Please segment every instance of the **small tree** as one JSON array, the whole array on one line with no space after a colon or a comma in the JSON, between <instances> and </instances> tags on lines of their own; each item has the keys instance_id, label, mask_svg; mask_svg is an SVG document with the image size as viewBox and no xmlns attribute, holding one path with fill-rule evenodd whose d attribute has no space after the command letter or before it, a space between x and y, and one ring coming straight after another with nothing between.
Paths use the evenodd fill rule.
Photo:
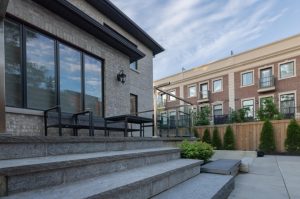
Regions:
<instances>
[{"instance_id":1,"label":"small tree","mask_svg":"<svg viewBox=\"0 0 300 199\"><path fill-rule=\"evenodd\" d=\"M199 111L195 112L193 116L194 126L207 125L211 124L210 123L210 108L207 106L204 107L200 110L202 111Z\"/></svg>"},{"instance_id":2,"label":"small tree","mask_svg":"<svg viewBox=\"0 0 300 199\"><path fill-rule=\"evenodd\" d=\"M202 138L202 141L207 143L211 144L211 138L209 129L206 128L204 132L204 134Z\"/></svg>"},{"instance_id":3,"label":"small tree","mask_svg":"<svg viewBox=\"0 0 300 199\"><path fill-rule=\"evenodd\" d=\"M299 153L300 151L300 127L298 123L297 123L295 119L294 119L292 120L291 120L288 126L287 131L287 137L285 141L285 149L289 152L294 152Z\"/></svg>"},{"instance_id":4,"label":"small tree","mask_svg":"<svg viewBox=\"0 0 300 199\"><path fill-rule=\"evenodd\" d=\"M233 132L233 131L230 125L229 124L226 128L226 131L224 135L224 142L223 146L224 144L223 148L226 150L234 150L235 148L235 138Z\"/></svg>"},{"instance_id":5,"label":"small tree","mask_svg":"<svg viewBox=\"0 0 300 199\"><path fill-rule=\"evenodd\" d=\"M261 120L265 121L267 120L280 119L281 117L274 101L272 98L267 98L263 100L263 103L257 113L258 118Z\"/></svg>"},{"instance_id":6,"label":"small tree","mask_svg":"<svg viewBox=\"0 0 300 199\"><path fill-rule=\"evenodd\" d=\"M238 110L233 110L230 115L230 119L232 123L236 123L245 122L247 121L247 119L246 115L249 110L250 112L250 108L248 107L244 107L246 108L242 108Z\"/></svg>"},{"instance_id":7,"label":"small tree","mask_svg":"<svg viewBox=\"0 0 300 199\"><path fill-rule=\"evenodd\" d=\"M220 137L219 134L218 128L215 127L213 131L212 144L214 148L218 150L222 148L222 142Z\"/></svg>"},{"instance_id":8,"label":"small tree","mask_svg":"<svg viewBox=\"0 0 300 199\"><path fill-rule=\"evenodd\" d=\"M259 148L264 152L271 152L275 151L276 147L275 145L274 132L272 124L269 120L266 120L263 125L262 132L261 130L260 143Z\"/></svg>"}]
</instances>

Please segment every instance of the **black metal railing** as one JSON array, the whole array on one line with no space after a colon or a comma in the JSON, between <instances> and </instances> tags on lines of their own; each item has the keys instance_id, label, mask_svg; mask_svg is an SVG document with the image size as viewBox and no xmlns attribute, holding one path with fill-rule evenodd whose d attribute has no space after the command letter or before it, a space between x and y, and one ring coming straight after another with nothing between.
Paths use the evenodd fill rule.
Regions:
<instances>
[{"instance_id":1,"label":"black metal railing","mask_svg":"<svg viewBox=\"0 0 300 199\"><path fill-rule=\"evenodd\" d=\"M206 90L202 91L200 91L198 96L198 100L209 100L210 98L210 91Z\"/></svg>"},{"instance_id":2,"label":"black metal railing","mask_svg":"<svg viewBox=\"0 0 300 199\"><path fill-rule=\"evenodd\" d=\"M273 87L275 86L275 78L272 74L272 76L260 78L259 81L259 89L263 89Z\"/></svg>"}]
</instances>

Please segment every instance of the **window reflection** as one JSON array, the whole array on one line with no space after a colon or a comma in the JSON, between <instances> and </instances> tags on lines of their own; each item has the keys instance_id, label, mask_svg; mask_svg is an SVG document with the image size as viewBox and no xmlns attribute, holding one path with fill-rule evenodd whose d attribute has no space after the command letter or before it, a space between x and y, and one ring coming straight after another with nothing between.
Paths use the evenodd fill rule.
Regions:
<instances>
[{"instance_id":1,"label":"window reflection","mask_svg":"<svg viewBox=\"0 0 300 199\"><path fill-rule=\"evenodd\" d=\"M89 56L85 55L84 57L85 77L85 108L88 110L92 110L95 115L102 116L102 109L101 111L102 105L102 65L101 61L100 61Z\"/></svg>"},{"instance_id":2,"label":"window reflection","mask_svg":"<svg viewBox=\"0 0 300 199\"><path fill-rule=\"evenodd\" d=\"M60 57L59 61L60 65L60 103L63 111L72 113L81 111L81 53L73 49L62 44L59 44L59 49Z\"/></svg>"},{"instance_id":3,"label":"window reflection","mask_svg":"<svg viewBox=\"0 0 300 199\"><path fill-rule=\"evenodd\" d=\"M26 53L27 88L27 105L29 108L40 109L46 109L51 107L56 104L55 91L56 86L55 79L55 61L54 40L32 31L26 30Z\"/></svg>"},{"instance_id":4,"label":"window reflection","mask_svg":"<svg viewBox=\"0 0 300 199\"><path fill-rule=\"evenodd\" d=\"M20 25L5 21L5 77L5 83L6 105L10 106L19 107L23 106L22 105L22 92L21 61L21 40Z\"/></svg>"}]
</instances>

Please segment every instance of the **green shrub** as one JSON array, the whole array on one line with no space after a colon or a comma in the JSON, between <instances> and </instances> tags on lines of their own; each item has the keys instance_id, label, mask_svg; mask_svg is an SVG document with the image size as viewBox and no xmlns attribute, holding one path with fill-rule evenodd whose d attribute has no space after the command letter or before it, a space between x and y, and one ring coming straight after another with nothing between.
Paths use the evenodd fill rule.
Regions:
<instances>
[{"instance_id":1,"label":"green shrub","mask_svg":"<svg viewBox=\"0 0 300 199\"><path fill-rule=\"evenodd\" d=\"M246 108L242 108L236 111L237 110L232 111L230 115L230 122L233 123L237 123L246 122L248 121L247 114L249 110L250 112L250 108L248 107L244 107Z\"/></svg>"},{"instance_id":2,"label":"green shrub","mask_svg":"<svg viewBox=\"0 0 300 199\"><path fill-rule=\"evenodd\" d=\"M234 150L235 148L235 139L233 131L230 125L229 124L226 128L226 131L224 135L224 141L223 148L226 150Z\"/></svg>"},{"instance_id":3,"label":"green shrub","mask_svg":"<svg viewBox=\"0 0 300 199\"><path fill-rule=\"evenodd\" d=\"M197 159L204 160L205 162L209 160L212 156L214 153L213 149L211 145L204 142L199 141L195 142L189 142L185 140L182 143L180 146L181 152L181 156L182 158Z\"/></svg>"},{"instance_id":4,"label":"green shrub","mask_svg":"<svg viewBox=\"0 0 300 199\"><path fill-rule=\"evenodd\" d=\"M288 126L287 131L287 137L285 141L285 149L289 152L293 152L300 153L300 127L298 123L297 123L295 119L291 120Z\"/></svg>"},{"instance_id":5,"label":"green shrub","mask_svg":"<svg viewBox=\"0 0 300 199\"><path fill-rule=\"evenodd\" d=\"M269 120L266 120L263 125L263 126L260 138L260 143L259 147L263 152L267 152L266 153L275 151L276 147L275 145L274 132L272 124Z\"/></svg>"},{"instance_id":6,"label":"green shrub","mask_svg":"<svg viewBox=\"0 0 300 199\"><path fill-rule=\"evenodd\" d=\"M207 143L210 144L211 144L211 138L209 129L205 129L203 137L202 136L202 141Z\"/></svg>"},{"instance_id":7,"label":"green shrub","mask_svg":"<svg viewBox=\"0 0 300 199\"><path fill-rule=\"evenodd\" d=\"M222 149L222 142L220 137L219 134L218 128L215 127L213 131L212 144L212 145L214 148L215 149L220 150L218 149Z\"/></svg>"},{"instance_id":8,"label":"green shrub","mask_svg":"<svg viewBox=\"0 0 300 199\"><path fill-rule=\"evenodd\" d=\"M202 111L198 111L193 114L193 125L196 126L205 125L209 125L210 123L210 113L211 111L209 107L207 106L205 106L205 107L200 110Z\"/></svg>"},{"instance_id":9,"label":"green shrub","mask_svg":"<svg viewBox=\"0 0 300 199\"><path fill-rule=\"evenodd\" d=\"M282 115L279 112L273 99L271 98L267 98L262 102L263 104L257 112L257 115L259 119L263 121L277 119L282 119Z\"/></svg>"}]
</instances>

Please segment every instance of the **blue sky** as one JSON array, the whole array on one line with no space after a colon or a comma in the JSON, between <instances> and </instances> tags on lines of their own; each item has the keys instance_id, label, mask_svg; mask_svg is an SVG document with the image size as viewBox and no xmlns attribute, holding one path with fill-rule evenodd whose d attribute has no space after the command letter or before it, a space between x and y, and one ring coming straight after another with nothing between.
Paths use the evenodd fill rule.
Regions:
<instances>
[{"instance_id":1,"label":"blue sky","mask_svg":"<svg viewBox=\"0 0 300 199\"><path fill-rule=\"evenodd\" d=\"M176 73L181 72L182 68L189 69L195 67L229 56L231 49L236 54L256 47L300 33L300 0L191 0L110 0L116 5L148 33L167 50L154 58L154 80L156 80Z\"/></svg>"}]
</instances>

